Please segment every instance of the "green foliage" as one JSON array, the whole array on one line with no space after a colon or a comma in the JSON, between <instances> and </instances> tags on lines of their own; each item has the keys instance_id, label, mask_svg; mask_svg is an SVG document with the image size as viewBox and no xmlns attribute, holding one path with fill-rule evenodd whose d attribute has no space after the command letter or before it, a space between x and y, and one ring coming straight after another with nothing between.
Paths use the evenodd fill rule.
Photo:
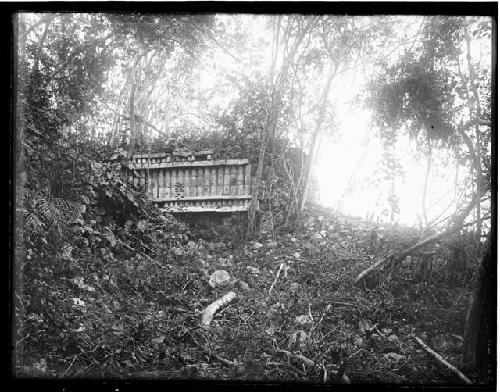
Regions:
<instances>
[{"instance_id":1,"label":"green foliage","mask_svg":"<svg viewBox=\"0 0 500 392\"><path fill-rule=\"evenodd\" d=\"M235 147L241 155L249 158L252 164L256 164L258 159L259 140L264 130L269 103L268 86L263 80L259 80L251 84L247 85L244 91L240 91L240 96L231 104L229 108L216 119L217 124L221 127L226 140Z\"/></svg>"},{"instance_id":2,"label":"green foliage","mask_svg":"<svg viewBox=\"0 0 500 392\"><path fill-rule=\"evenodd\" d=\"M131 57L139 51L148 51L152 49L159 49L170 54L181 41L186 50L192 50L201 43L193 27L196 26L202 31L208 29L213 23L214 15L170 15L166 14L164 15L140 13L113 13L105 15L110 22L110 26L116 36ZM135 46L130 44L128 40L132 36Z\"/></svg>"},{"instance_id":3,"label":"green foliage","mask_svg":"<svg viewBox=\"0 0 500 392\"><path fill-rule=\"evenodd\" d=\"M49 198L47 199L42 196L30 200L26 200L24 204L26 207L26 225L29 232L40 234L43 228L50 232L55 229L61 235L68 222L71 222L79 218L81 211L81 205L73 201L60 198Z\"/></svg>"},{"instance_id":4,"label":"green foliage","mask_svg":"<svg viewBox=\"0 0 500 392\"><path fill-rule=\"evenodd\" d=\"M21 59L19 84L20 99L24 108L24 118L27 135L52 140L59 138L62 127L72 125L81 114L90 109L94 95L100 91L104 78L106 69L112 62L111 53L106 50L105 39L98 33L106 26L103 18L95 14L82 15L78 18L73 14L56 15L52 19L45 15L39 16L46 19L44 36L38 38L33 33L27 37L26 48L26 57ZM26 44L20 41L20 45Z\"/></svg>"},{"instance_id":5,"label":"green foliage","mask_svg":"<svg viewBox=\"0 0 500 392\"><path fill-rule=\"evenodd\" d=\"M381 132L405 131L418 140L420 145L427 145L426 139L442 141L441 145L452 149L459 155L457 144L463 143L459 136L459 127L464 128L460 123L467 123L465 129L470 128L471 122L489 117L491 102L491 92L487 64L478 60L472 66L477 78L475 81L467 68L469 52L464 49L464 42L472 36L478 37L488 37L491 33L489 22L480 18L473 18L438 16L426 18L423 22L420 41L412 46L412 51L406 51L393 66L386 63L380 63L380 72L372 79L368 89L369 93L367 105L374 110L375 120ZM480 102L476 102L471 106L470 98L473 94L473 87L478 89ZM481 112L476 114L477 105Z\"/></svg>"},{"instance_id":6,"label":"green foliage","mask_svg":"<svg viewBox=\"0 0 500 392\"><path fill-rule=\"evenodd\" d=\"M491 135L491 128L478 126L482 122L488 123L491 107L491 93L489 75L490 64L481 58L482 54L472 56L471 37L475 37L475 51L483 46L481 40L489 36L491 27L488 21L482 18L474 18L437 16L424 18L416 41L391 66L387 62L379 64L379 71L370 82L366 104L373 110L375 122L378 127L385 151L384 156L386 172L398 177L397 165L388 146L393 147L399 133L404 132L417 141L417 148L426 154L430 154L430 144L438 148L445 148L453 152L456 160L462 164L467 164L477 173L475 179L469 179L469 183L476 181L478 185L484 175L487 179L488 164L483 163L481 156L490 154L485 147L489 142ZM391 196L391 204L396 200Z\"/></svg>"},{"instance_id":7,"label":"green foliage","mask_svg":"<svg viewBox=\"0 0 500 392\"><path fill-rule=\"evenodd\" d=\"M406 128L413 137L417 137L420 132L424 132L425 138L445 140L453 133L449 108L447 106L450 101L451 92L449 88L449 84L445 74L431 69L424 69L421 64L413 62L409 59L405 59L400 63L385 70L384 73L379 75L379 79L372 81L370 88L374 94L369 103L378 115L375 120L382 131L388 132L392 129Z\"/></svg>"}]
</instances>

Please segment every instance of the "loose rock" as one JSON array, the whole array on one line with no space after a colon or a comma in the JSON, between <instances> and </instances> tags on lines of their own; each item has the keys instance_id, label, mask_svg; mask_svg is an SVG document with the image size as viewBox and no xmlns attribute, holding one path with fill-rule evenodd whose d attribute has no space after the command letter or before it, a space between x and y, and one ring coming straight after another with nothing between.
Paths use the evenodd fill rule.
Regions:
<instances>
[{"instance_id":1,"label":"loose rock","mask_svg":"<svg viewBox=\"0 0 500 392\"><path fill-rule=\"evenodd\" d=\"M308 315L300 315L295 318L295 323L302 326L307 325L312 323L312 321Z\"/></svg>"},{"instance_id":2,"label":"loose rock","mask_svg":"<svg viewBox=\"0 0 500 392\"><path fill-rule=\"evenodd\" d=\"M247 266L246 268L253 274L257 274L261 272L260 271L259 268L251 266Z\"/></svg>"},{"instance_id":3,"label":"loose rock","mask_svg":"<svg viewBox=\"0 0 500 392\"><path fill-rule=\"evenodd\" d=\"M276 248L278 245L279 244L275 241L271 241L267 243L267 247L272 248Z\"/></svg>"},{"instance_id":4,"label":"loose rock","mask_svg":"<svg viewBox=\"0 0 500 392\"><path fill-rule=\"evenodd\" d=\"M323 240L323 236L320 233L316 233L311 236L311 240L319 242Z\"/></svg>"},{"instance_id":5,"label":"loose rock","mask_svg":"<svg viewBox=\"0 0 500 392\"><path fill-rule=\"evenodd\" d=\"M218 263L222 266L224 267L233 266L233 264L232 259L228 258L219 258Z\"/></svg>"},{"instance_id":6,"label":"loose rock","mask_svg":"<svg viewBox=\"0 0 500 392\"><path fill-rule=\"evenodd\" d=\"M300 330L295 332L290 336L289 343L289 347L296 346L300 349L305 349L307 345L308 341L308 336L306 332L302 330Z\"/></svg>"},{"instance_id":7,"label":"loose rock","mask_svg":"<svg viewBox=\"0 0 500 392\"><path fill-rule=\"evenodd\" d=\"M218 270L216 271L210 275L209 281L209 285L214 288L217 287L224 286L230 283L230 276L228 272L224 270Z\"/></svg>"},{"instance_id":8,"label":"loose rock","mask_svg":"<svg viewBox=\"0 0 500 392\"><path fill-rule=\"evenodd\" d=\"M253 243L253 248L257 250L258 249L262 248L263 246L264 245L258 242L254 242L256 243Z\"/></svg>"}]
</instances>

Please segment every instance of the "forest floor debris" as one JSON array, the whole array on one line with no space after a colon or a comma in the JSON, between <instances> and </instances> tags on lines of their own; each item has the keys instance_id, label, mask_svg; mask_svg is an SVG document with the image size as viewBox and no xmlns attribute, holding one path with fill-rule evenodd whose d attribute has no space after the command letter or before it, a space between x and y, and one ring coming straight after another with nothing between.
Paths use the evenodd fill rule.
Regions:
<instances>
[{"instance_id":1,"label":"forest floor debris","mask_svg":"<svg viewBox=\"0 0 500 392\"><path fill-rule=\"evenodd\" d=\"M454 375L443 373L442 366L428 359L427 352L415 342L414 333L439 348L449 363L460 364L461 338L471 289L471 281L458 284L445 280L445 251L433 263L434 273L422 275L417 254L371 289L353 286L353 278L376 257L405 246L420 233L414 230L339 217L322 212L311 212L304 229L278 235L262 234L256 243L243 241L236 245L205 239L193 229L188 241L176 240L154 250L164 257L135 255L126 245L127 254L117 248L102 247L102 257L108 261L88 264L82 271L79 284L67 288L68 281L54 278L54 282L37 282L56 291L70 293L82 303L67 306L66 317L74 320L73 332L59 331L57 325L48 326L48 314L27 313L24 320L29 323L20 333L18 345L31 348L17 358L19 374L53 377L143 377L228 379L251 380L289 380L333 383L338 382L437 383L456 382ZM224 293L226 285L211 284L208 278L221 269L223 263L225 275L233 278L232 292ZM91 254L77 248L68 256L81 262ZM311 232L318 233L327 244L311 243ZM46 343L32 337L37 330ZM199 329L203 314L203 324L211 329ZM61 332L66 340L57 340ZM95 287L94 292L81 288Z\"/></svg>"}]
</instances>

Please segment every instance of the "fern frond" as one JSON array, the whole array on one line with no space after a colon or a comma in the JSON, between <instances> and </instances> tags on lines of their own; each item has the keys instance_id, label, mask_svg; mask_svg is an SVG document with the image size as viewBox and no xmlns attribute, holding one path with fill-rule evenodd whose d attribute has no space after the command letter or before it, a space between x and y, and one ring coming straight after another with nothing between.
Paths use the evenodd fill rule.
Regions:
<instances>
[{"instance_id":1,"label":"fern frond","mask_svg":"<svg viewBox=\"0 0 500 392\"><path fill-rule=\"evenodd\" d=\"M48 198L41 196L34 201L34 210L41 218L49 232L55 229L61 234L66 227L68 222L75 220L80 216L80 212L79 203L61 198Z\"/></svg>"},{"instance_id":2,"label":"fern frond","mask_svg":"<svg viewBox=\"0 0 500 392\"><path fill-rule=\"evenodd\" d=\"M65 199L59 198L53 198L52 200L54 204L58 209L61 217L65 222L72 221L80 217L80 206L77 202Z\"/></svg>"},{"instance_id":3,"label":"fern frond","mask_svg":"<svg viewBox=\"0 0 500 392\"><path fill-rule=\"evenodd\" d=\"M34 212L25 210L24 216L25 214L24 228L27 234L40 234L45 227L45 225Z\"/></svg>"}]
</instances>

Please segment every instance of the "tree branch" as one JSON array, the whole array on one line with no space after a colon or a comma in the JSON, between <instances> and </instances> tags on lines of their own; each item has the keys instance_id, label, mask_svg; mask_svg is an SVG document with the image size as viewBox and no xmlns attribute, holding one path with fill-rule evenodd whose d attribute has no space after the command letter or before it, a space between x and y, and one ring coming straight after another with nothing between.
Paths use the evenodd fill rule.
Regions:
<instances>
[{"instance_id":1,"label":"tree branch","mask_svg":"<svg viewBox=\"0 0 500 392\"><path fill-rule=\"evenodd\" d=\"M395 266L402 262L406 257L424 246L435 242L441 239L457 232L463 228L464 226L463 222L470 213L476 204L477 200L481 198L484 193L484 190L482 194L475 194L471 201L461 213L451 218L450 227L442 232L433 235L425 239L420 241L399 253L393 252L387 256L381 259L368 268L361 272L354 280L355 284L361 281L384 265L389 263Z\"/></svg>"},{"instance_id":2,"label":"tree branch","mask_svg":"<svg viewBox=\"0 0 500 392\"><path fill-rule=\"evenodd\" d=\"M447 362L442 356L437 353L424 343L421 339L414 335L412 336L418 344L439 363L447 368L456 375L464 382L467 384L472 384L472 381L468 378L459 370L454 366Z\"/></svg>"}]
</instances>

